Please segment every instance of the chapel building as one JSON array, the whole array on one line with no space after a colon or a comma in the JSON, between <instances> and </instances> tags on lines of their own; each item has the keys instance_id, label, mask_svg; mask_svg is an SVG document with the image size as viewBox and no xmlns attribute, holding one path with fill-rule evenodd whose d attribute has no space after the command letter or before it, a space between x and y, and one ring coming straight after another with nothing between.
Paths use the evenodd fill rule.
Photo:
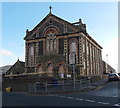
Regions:
<instances>
[{"instance_id":1,"label":"chapel building","mask_svg":"<svg viewBox=\"0 0 120 108\"><path fill-rule=\"evenodd\" d=\"M25 51L26 49L25 58L25 73L37 73L41 75L45 74L50 77L58 76L67 77L67 75L73 75L73 63L75 66L75 72L77 77L82 76L101 76L102 74L102 48L87 32L86 28L86 24L82 23L81 19L80 18L78 22L72 23L71 23L52 14L51 9L50 12L33 30L29 31L28 29L26 30L25 43L26 46Z\"/></svg>"}]
</instances>

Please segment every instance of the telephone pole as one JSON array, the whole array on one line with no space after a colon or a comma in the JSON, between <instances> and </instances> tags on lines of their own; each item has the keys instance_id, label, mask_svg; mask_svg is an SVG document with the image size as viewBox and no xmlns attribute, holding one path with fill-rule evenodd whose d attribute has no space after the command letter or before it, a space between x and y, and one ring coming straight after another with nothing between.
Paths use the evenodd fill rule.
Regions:
<instances>
[{"instance_id":1,"label":"telephone pole","mask_svg":"<svg viewBox=\"0 0 120 108\"><path fill-rule=\"evenodd\" d=\"M106 54L106 73L108 73L108 54Z\"/></svg>"}]
</instances>

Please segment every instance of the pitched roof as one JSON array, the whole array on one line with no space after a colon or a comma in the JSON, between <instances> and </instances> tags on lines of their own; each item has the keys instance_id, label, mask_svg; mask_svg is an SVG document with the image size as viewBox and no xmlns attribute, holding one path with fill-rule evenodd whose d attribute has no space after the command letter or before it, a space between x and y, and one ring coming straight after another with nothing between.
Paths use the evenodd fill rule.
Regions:
<instances>
[{"instance_id":1,"label":"pitched roof","mask_svg":"<svg viewBox=\"0 0 120 108\"><path fill-rule=\"evenodd\" d=\"M39 24L35 27L34 28L31 32L35 30L38 26L42 25L44 21L50 17L53 17L62 21L70 25L74 28L77 29L77 27L73 24L57 16L53 14L49 13Z\"/></svg>"},{"instance_id":2,"label":"pitched roof","mask_svg":"<svg viewBox=\"0 0 120 108\"><path fill-rule=\"evenodd\" d=\"M66 24L70 26L77 31L79 30L78 26L77 26L73 23L71 23L55 15L51 13L50 13L38 24L30 31L29 32L27 28L25 39L24 37L25 40L27 38L27 34L28 34L32 35L36 29L42 25L45 21L46 19L50 19L48 18L50 17L60 20L61 22L65 22ZM84 26L84 25L81 21L81 25Z\"/></svg>"},{"instance_id":3,"label":"pitched roof","mask_svg":"<svg viewBox=\"0 0 120 108\"><path fill-rule=\"evenodd\" d=\"M82 23L81 19L79 19L79 22L76 22L76 23L71 23L51 13L49 13L39 24L37 24L37 26L34 27L31 31L29 31L27 30L27 32L26 35L24 39L26 40L27 39L27 34L33 35L31 34L39 27L45 22L46 19L48 19L49 17L52 17L66 23L67 25L70 25L71 27L74 28L76 31L75 33L80 33L81 32L84 33L91 40L102 49L102 47L88 34L86 30L86 25ZM78 25L74 25L80 23L82 27L85 28L85 30L83 30L82 29L80 30L80 27ZM65 34L60 34L60 35L65 35L66 33ZM41 38L45 38L45 37L41 37ZM30 38L30 40L32 40L32 38ZM37 38L33 38L33 39L37 39ZM71 33L68 33L68 34L71 34ZM58 36L59 36L59 33ZM29 38L28 38L29 39Z\"/></svg>"},{"instance_id":4,"label":"pitched roof","mask_svg":"<svg viewBox=\"0 0 120 108\"><path fill-rule=\"evenodd\" d=\"M25 68L25 62L19 61L19 58L16 63L10 67L10 68L6 73L6 74L10 74L11 71L14 75L17 71L17 73L23 73Z\"/></svg>"},{"instance_id":5,"label":"pitched roof","mask_svg":"<svg viewBox=\"0 0 120 108\"><path fill-rule=\"evenodd\" d=\"M25 62L21 61L19 61L20 64L25 67Z\"/></svg>"}]
</instances>

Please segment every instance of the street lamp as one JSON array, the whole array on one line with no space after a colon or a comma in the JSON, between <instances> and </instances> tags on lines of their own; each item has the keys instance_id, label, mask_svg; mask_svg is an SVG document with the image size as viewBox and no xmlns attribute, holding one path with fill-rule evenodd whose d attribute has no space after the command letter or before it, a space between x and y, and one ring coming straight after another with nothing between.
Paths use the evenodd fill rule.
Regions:
<instances>
[{"instance_id":1,"label":"street lamp","mask_svg":"<svg viewBox=\"0 0 120 108\"><path fill-rule=\"evenodd\" d=\"M73 56L73 76L74 86L74 90L75 88L75 83L76 79L75 66L75 52L72 52Z\"/></svg>"},{"instance_id":2,"label":"street lamp","mask_svg":"<svg viewBox=\"0 0 120 108\"><path fill-rule=\"evenodd\" d=\"M73 69L73 75L74 87L75 90L75 83L76 79L75 66L75 62L76 58L75 60L76 56L75 58L76 52L76 42L74 40L72 43L72 55L73 61L72 59Z\"/></svg>"},{"instance_id":3,"label":"street lamp","mask_svg":"<svg viewBox=\"0 0 120 108\"><path fill-rule=\"evenodd\" d=\"M106 73L108 73L108 54L106 54Z\"/></svg>"},{"instance_id":4,"label":"street lamp","mask_svg":"<svg viewBox=\"0 0 120 108\"><path fill-rule=\"evenodd\" d=\"M72 41L71 46L71 52L69 56L69 64L73 66L73 76L74 88L75 90L75 85L76 77L75 68L75 64L76 58L75 60L76 56L75 58L76 54L76 42L74 41Z\"/></svg>"}]
</instances>

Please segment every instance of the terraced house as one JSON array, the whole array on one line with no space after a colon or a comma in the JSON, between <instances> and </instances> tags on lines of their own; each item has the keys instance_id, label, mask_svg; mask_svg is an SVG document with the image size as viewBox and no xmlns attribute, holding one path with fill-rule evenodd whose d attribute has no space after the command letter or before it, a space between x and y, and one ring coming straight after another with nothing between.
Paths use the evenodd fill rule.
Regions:
<instances>
[{"instance_id":1,"label":"terraced house","mask_svg":"<svg viewBox=\"0 0 120 108\"><path fill-rule=\"evenodd\" d=\"M69 22L56 16L51 12L51 7L48 15L32 30L26 30L25 42L26 46L25 65L25 73L36 73L40 75L46 74L46 75L51 77L58 76L63 77L72 76L73 74L73 64L75 64L75 67L76 77L83 76L101 76L102 74L102 58L101 54L102 52L102 48L87 32L86 28L86 24L83 24L81 19L80 18L78 22L72 23Z\"/></svg>"}]
</instances>

